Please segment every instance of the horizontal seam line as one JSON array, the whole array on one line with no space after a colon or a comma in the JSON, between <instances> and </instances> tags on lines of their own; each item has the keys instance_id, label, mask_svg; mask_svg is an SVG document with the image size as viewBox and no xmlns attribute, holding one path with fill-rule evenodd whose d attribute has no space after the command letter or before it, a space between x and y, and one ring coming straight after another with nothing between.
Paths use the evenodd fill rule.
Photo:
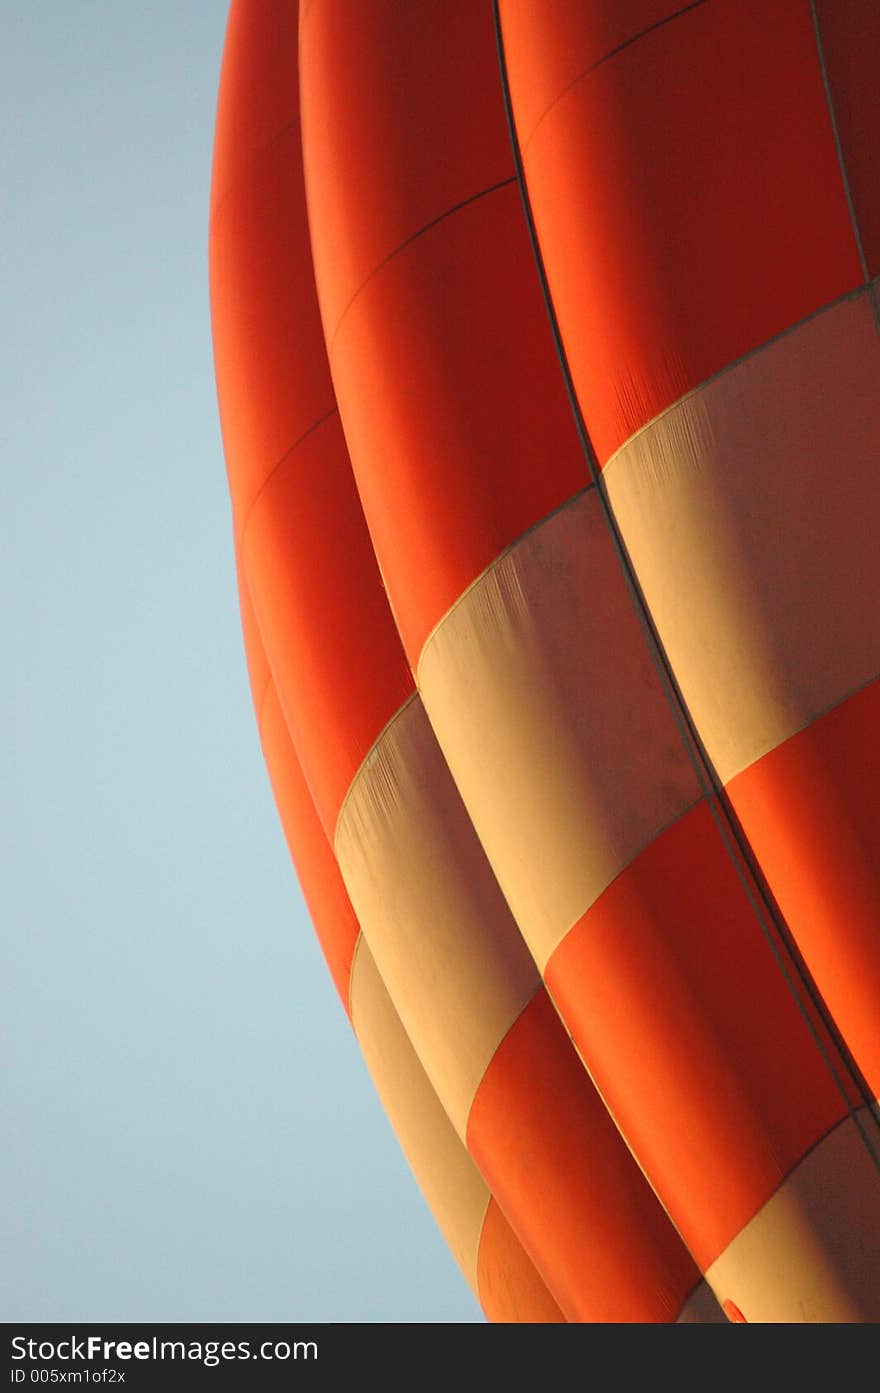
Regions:
<instances>
[{"instance_id":1,"label":"horizontal seam line","mask_svg":"<svg viewBox=\"0 0 880 1393\"><path fill-rule=\"evenodd\" d=\"M416 664L416 683L419 687L418 675L422 660L431 642L452 614L465 602L472 591L481 584L498 565L524 542L531 534L580 500L596 488L595 482L591 481L571 494L561 503L539 518L505 545L467 585L444 613L434 624L423 641Z\"/></svg>"},{"instance_id":2,"label":"horizontal seam line","mask_svg":"<svg viewBox=\"0 0 880 1393\"><path fill-rule=\"evenodd\" d=\"M642 434L650 430L667 415L678 409L681 405L702 392L725 375L734 371L751 359L794 334L805 325L851 300L855 300L864 295L869 299L874 281L867 281L814 309L793 324L757 344L711 374L653 416L623 441L608 458L602 467L603 474Z\"/></svg>"},{"instance_id":3,"label":"horizontal seam line","mask_svg":"<svg viewBox=\"0 0 880 1393\"><path fill-rule=\"evenodd\" d=\"M667 821L646 836L644 841L640 842L635 850L627 854L627 860L602 887L590 902L564 930L544 960L542 971L543 978L554 955L581 921L594 910L600 899L634 866L635 862L665 834L701 805L709 806L712 797L698 785L695 795L687 805L669 817Z\"/></svg>"},{"instance_id":4,"label":"horizontal seam line","mask_svg":"<svg viewBox=\"0 0 880 1393\"><path fill-rule=\"evenodd\" d=\"M476 1101L501 1050L508 1041L511 1034L526 1012L541 994L548 995L541 973L535 963L536 980L532 991L517 1009L492 1050L466 1109L465 1135L462 1139L468 1148L471 1141L470 1130Z\"/></svg>"},{"instance_id":5,"label":"horizontal seam line","mask_svg":"<svg viewBox=\"0 0 880 1393\"><path fill-rule=\"evenodd\" d=\"M521 154L525 157L525 151L545 119L554 108L585 78L609 61L651 33L706 3L706 0L694 0L694 2L663 18L622 42L601 57L590 64L573 78L569 82L553 99L541 114L526 138L520 142Z\"/></svg>"},{"instance_id":6,"label":"horizontal seam line","mask_svg":"<svg viewBox=\"0 0 880 1393\"><path fill-rule=\"evenodd\" d=\"M819 709L806 717L804 721L759 754L750 759L733 773L726 775L722 785L728 791L731 783L791 740L806 732L815 724L849 701L880 681L880 670L867 678L851 687Z\"/></svg>"},{"instance_id":7,"label":"horizontal seam line","mask_svg":"<svg viewBox=\"0 0 880 1393\"><path fill-rule=\"evenodd\" d=\"M291 445L274 464L260 486L259 490L251 502L242 526L238 545L243 557L245 537L257 505L269 484L279 470L289 459L303 441L334 416L338 414L338 407L334 406L310 425Z\"/></svg>"},{"instance_id":8,"label":"horizontal seam line","mask_svg":"<svg viewBox=\"0 0 880 1393\"><path fill-rule=\"evenodd\" d=\"M343 798L335 821L332 847L338 863L337 843L347 807L364 774L368 763L394 724L401 719L412 703L417 700L421 703L419 692L415 687L387 720L370 745L353 776Z\"/></svg>"},{"instance_id":9,"label":"horizontal seam line","mask_svg":"<svg viewBox=\"0 0 880 1393\"><path fill-rule=\"evenodd\" d=\"M258 164L274 145L282 139L290 131L298 128L298 120L292 120L280 129L252 154L251 160L246 171L231 183L211 211L209 218L209 232L212 230L221 210L231 196L247 183L251 179Z\"/></svg>"},{"instance_id":10,"label":"horizontal seam line","mask_svg":"<svg viewBox=\"0 0 880 1393\"><path fill-rule=\"evenodd\" d=\"M516 176L513 175L468 197L453 205L411 234L377 263L364 280L356 289L342 310L327 346L328 354L332 353L332 349L346 316L357 298L375 276L402 251L439 224L470 205L502 189L517 184Z\"/></svg>"},{"instance_id":11,"label":"horizontal seam line","mask_svg":"<svg viewBox=\"0 0 880 1393\"><path fill-rule=\"evenodd\" d=\"M778 1161L783 1174L773 1188L750 1214L720 1252L716 1254L706 1266L705 1273L709 1272L719 1260L725 1257L732 1246L755 1219L772 1203L774 1199L808 1161L811 1156L819 1151L830 1139L837 1132L851 1122L857 1131L864 1132L857 1116L863 1112L871 1117L871 1106L867 1103L862 1103L853 1109L849 1108L835 1121L831 1122L822 1133L811 1142L793 1161L786 1162Z\"/></svg>"}]
</instances>

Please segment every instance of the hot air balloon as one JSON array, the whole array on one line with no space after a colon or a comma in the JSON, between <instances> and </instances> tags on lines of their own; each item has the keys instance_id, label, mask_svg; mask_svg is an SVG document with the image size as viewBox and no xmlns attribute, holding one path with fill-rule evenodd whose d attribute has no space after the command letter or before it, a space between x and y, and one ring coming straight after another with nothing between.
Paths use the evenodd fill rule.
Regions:
<instances>
[{"instance_id":1,"label":"hot air balloon","mask_svg":"<svg viewBox=\"0 0 880 1393\"><path fill-rule=\"evenodd\" d=\"M867 0L702 0L698 3L450 0L233 0L227 33L216 130L210 242L212 323L246 645L267 764L294 860L331 968L386 1107L443 1231L491 1319L579 1321L849 1321L880 1319L880 967L878 425L879 104L872 79L880 22Z\"/></svg>"}]
</instances>

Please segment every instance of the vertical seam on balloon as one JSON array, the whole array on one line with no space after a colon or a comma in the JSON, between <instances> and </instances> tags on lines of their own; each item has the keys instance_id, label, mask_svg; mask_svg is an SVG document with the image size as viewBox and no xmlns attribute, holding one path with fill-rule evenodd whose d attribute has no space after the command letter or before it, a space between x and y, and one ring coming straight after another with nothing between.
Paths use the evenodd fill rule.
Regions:
<instances>
[{"instance_id":1,"label":"vertical seam on balloon","mask_svg":"<svg viewBox=\"0 0 880 1393\"><path fill-rule=\"evenodd\" d=\"M822 79L827 110L855 242L864 280L867 285L876 327L880 333L880 308L872 286L853 197L836 114L821 32L821 27L816 0L810 0L811 17L819 66Z\"/></svg>"},{"instance_id":2,"label":"vertical seam on balloon","mask_svg":"<svg viewBox=\"0 0 880 1393\"><path fill-rule=\"evenodd\" d=\"M517 178L514 174L465 198L451 206L409 235L382 258L373 268L352 294L339 315L332 333L327 342L327 351L330 355L343 323L352 305L373 278L400 253L426 233L453 215L474 203L492 194L517 183Z\"/></svg>"},{"instance_id":3,"label":"vertical seam on balloon","mask_svg":"<svg viewBox=\"0 0 880 1393\"><path fill-rule=\"evenodd\" d=\"M676 1314L674 1323L681 1323L689 1304L698 1302L700 1297L707 1291L716 1304L722 1309L714 1292L706 1280L703 1274L686 1296ZM709 1323L700 1321L697 1323Z\"/></svg>"},{"instance_id":4,"label":"vertical seam on balloon","mask_svg":"<svg viewBox=\"0 0 880 1393\"><path fill-rule=\"evenodd\" d=\"M523 153L531 142L540 126L546 117L565 96L585 78L612 59L647 35L703 5L708 0L693 0L691 3L666 16L627 38L578 73L553 99L541 113L528 135L522 142L520 147Z\"/></svg>"},{"instance_id":5,"label":"vertical seam on balloon","mask_svg":"<svg viewBox=\"0 0 880 1393\"><path fill-rule=\"evenodd\" d=\"M575 1038L549 985L544 983L549 998L568 1035L570 1042L588 1077L610 1117L617 1127L622 1140L634 1162L652 1192L684 1245L687 1247L684 1236L672 1217L668 1212L652 1178L648 1173L641 1158L634 1149L630 1141L618 1122L612 1105Z\"/></svg>"},{"instance_id":6,"label":"vertical seam on balloon","mask_svg":"<svg viewBox=\"0 0 880 1393\"><path fill-rule=\"evenodd\" d=\"M598 460L581 410L551 294L527 187L514 116L498 0L492 0L498 60L509 136L528 234L555 348L580 444L598 494L630 596L645 634L646 643L681 738L722 841L764 937L816 1047L875 1165L880 1171L880 1155L855 1114L847 1092L795 986L794 975L827 1030L853 1086L867 1105L872 1095L802 959L786 921L755 861L753 852L704 747L656 628L605 488Z\"/></svg>"}]
</instances>

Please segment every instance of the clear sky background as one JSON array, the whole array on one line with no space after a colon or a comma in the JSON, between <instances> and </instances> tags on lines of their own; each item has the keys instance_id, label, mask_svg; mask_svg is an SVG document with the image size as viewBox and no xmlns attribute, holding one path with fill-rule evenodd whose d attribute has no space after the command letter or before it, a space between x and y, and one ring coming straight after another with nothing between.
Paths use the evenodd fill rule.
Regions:
<instances>
[{"instance_id":1,"label":"clear sky background","mask_svg":"<svg viewBox=\"0 0 880 1393\"><path fill-rule=\"evenodd\" d=\"M210 155L227 0L0 0L0 280L2 580L4 625L2 779L4 1144L0 1150L2 1321L480 1321L480 1313L433 1223L386 1122L311 931L282 838L257 739L238 623L229 510L211 357L206 251Z\"/></svg>"}]
</instances>

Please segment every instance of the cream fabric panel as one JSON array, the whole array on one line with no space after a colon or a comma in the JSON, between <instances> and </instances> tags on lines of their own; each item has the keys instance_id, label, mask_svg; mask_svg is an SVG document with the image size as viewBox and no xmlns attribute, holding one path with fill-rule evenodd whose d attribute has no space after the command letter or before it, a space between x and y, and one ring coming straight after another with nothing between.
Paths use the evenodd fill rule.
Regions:
<instances>
[{"instance_id":1,"label":"cream fabric panel","mask_svg":"<svg viewBox=\"0 0 880 1393\"><path fill-rule=\"evenodd\" d=\"M880 671L880 343L867 295L863 293L833 306L698 389L646 427L617 453L604 471L609 498L660 636L710 757L723 783Z\"/></svg>"},{"instance_id":2,"label":"cream fabric panel","mask_svg":"<svg viewBox=\"0 0 880 1393\"><path fill-rule=\"evenodd\" d=\"M384 731L356 777L340 813L335 836L336 855L358 920L394 1005L445 1108L463 1140L472 1100L498 1045L540 984L539 974L496 883L431 730L418 697L408 702Z\"/></svg>"},{"instance_id":3,"label":"cream fabric panel","mask_svg":"<svg viewBox=\"0 0 880 1393\"><path fill-rule=\"evenodd\" d=\"M699 789L666 701L622 575L595 489L589 489L527 533L467 591L428 639L418 665L418 684L433 728L506 897L542 970L557 943L634 855L699 798Z\"/></svg>"},{"instance_id":4,"label":"cream fabric panel","mask_svg":"<svg viewBox=\"0 0 880 1393\"><path fill-rule=\"evenodd\" d=\"M491 1195L439 1101L401 1024L362 934L352 964L350 1000L354 1030L381 1101L421 1191L455 1259L478 1300L477 1265L481 1230Z\"/></svg>"},{"instance_id":5,"label":"cream fabric panel","mask_svg":"<svg viewBox=\"0 0 880 1393\"><path fill-rule=\"evenodd\" d=\"M749 1322L880 1322L880 1290L870 1278L880 1267L880 1188L877 1183L877 1164L869 1153L854 1121L848 1117L814 1148L705 1274L721 1302L730 1298ZM865 1109L861 1112L868 1129L874 1128Z\"/></svg>"}]
</instances>

